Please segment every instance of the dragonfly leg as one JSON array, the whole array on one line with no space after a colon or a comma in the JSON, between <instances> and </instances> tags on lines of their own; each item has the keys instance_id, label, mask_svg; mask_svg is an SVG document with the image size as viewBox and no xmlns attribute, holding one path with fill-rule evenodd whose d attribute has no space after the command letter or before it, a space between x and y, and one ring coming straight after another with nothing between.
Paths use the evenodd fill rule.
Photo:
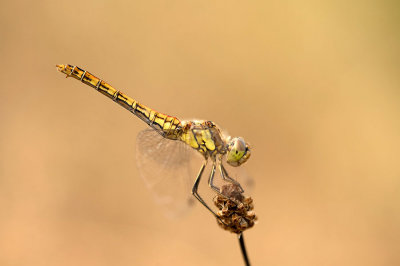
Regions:
<instances>
[{"instance_id":1,"label":"dragonfly leg","mask_svg":"<svg viewBox=\"0 0 400 266\"><path fill-rule=\"evenodd\" d=\"M213 166L209 179L209 186L220 195L224 197L229 199L234 202L238 205L240 204L240 201L227 195L222 194L220 188L219 188L213 184L213 180L216 168L215 162L214 161ZM229 178L223 179L229 182L231 182L238 185L241 191L242 194L243 190L238 182L229 177ZM221 175L223 176L223 174L221 171ZM221 166L223 164L220 164L220 168ZM226 174L228 177L227 173Z\"/></svg>"},{"instance_id":2,"label":"dragonfly leg","mask_svg":"<svg viewBox=\"0 0 400 266\"><path fill-rule=\"evenodd\" d=\"M244 190L241 186L239 182L230 177L222 163L223 162L220 162L219 167L220 172L223 179L236 185L238 185L241 191L242 194L244 191Z\"/></svg>"},{"instance_id":3,"label":"dragonfly leg","mask_svg":"<svg viewBox=\"0 0 400 266\"><path fill-rule=\"evenodd\" d=\"M201 178L202 175L207 164L207 160L206 160L201 167L192 189L192 193L195 198L202 204L218 219L222 222L222 221L218 216L205 202L198 193L198 188ZM215 173L215 168L214 171Z\"/></svg>"},{"instance_id":4,"label":"dragonfly leg","mask_svg":"<svg viewBox=\"0 0 400 266\"><path fill-rule=\"evenodd\" d=\"M213 182L216 169L216 166L214 161L211 172L209 177L208 184L214 191L223 196L224 196L223 194L221 194L220 189L220 188L214 185Z\"/></svg>"}]
</instances>

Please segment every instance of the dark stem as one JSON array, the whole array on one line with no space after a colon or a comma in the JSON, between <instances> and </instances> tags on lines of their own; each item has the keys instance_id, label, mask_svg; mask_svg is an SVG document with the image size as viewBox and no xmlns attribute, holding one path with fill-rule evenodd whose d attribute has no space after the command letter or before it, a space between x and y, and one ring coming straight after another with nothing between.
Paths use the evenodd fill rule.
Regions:
<instances>
[{"instance_id":1,"label":"dark stem","mask_svg":"<svg viewBox=\"0 0 400 266\"><path fill-rule=\"evenodd\" d=\"M246 266L250 266L249 258L248 257L245 246L244 240L243 233L240 233L238 236L240 246L241 250L245 263Z\"/></svg>"}]
</instances>

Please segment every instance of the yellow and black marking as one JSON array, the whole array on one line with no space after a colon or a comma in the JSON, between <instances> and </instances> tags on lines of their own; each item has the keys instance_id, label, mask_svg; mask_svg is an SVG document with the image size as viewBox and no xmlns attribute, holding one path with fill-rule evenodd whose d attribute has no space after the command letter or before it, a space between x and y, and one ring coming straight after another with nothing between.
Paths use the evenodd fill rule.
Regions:
<instances>
[{"instance_id":1,"label":"yellow and black marking","mask_svg":"<svg viewBox=\"0 0 400 266\"><path fill-rule=\"evenodd\" d=\"M223 154L227 151L219 129L213 122L209 121L188 121L183 123L182 132L180 139L181 140L204 155L207 159L210 155L212 157L218 154Z\"/></svg>"},{"instance_id":2,"label":"yellow and black marking","mask_svg":"<svg viewBox=\"0 0 400 266\"><path fill-rule=\"evenodd\" d=\"M109 84L93 75L87 71L76 66L68 65L56 65L59 71L67 75L67 77L73 77L94 88L98 91L134 114L154 129L163 136L170 139L178 139L181 134L181 121L177 118L160 113L146 106L139 103L120 91L114 88Z\"/></svg>"}]
</instances>

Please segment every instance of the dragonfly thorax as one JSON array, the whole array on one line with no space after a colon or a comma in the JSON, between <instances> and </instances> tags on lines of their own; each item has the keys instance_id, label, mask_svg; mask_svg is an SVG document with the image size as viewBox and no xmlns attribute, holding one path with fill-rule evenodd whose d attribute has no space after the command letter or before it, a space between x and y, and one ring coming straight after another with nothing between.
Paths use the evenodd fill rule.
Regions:
<instances>
[{"instance_id":1,"label":"dragonfly thorax","mask_svg":"<svg viewBox=\"0 0 400 266\"><path fill-rule=\"evenodd\" d=\"M180 138L180 140L184 142L201 153L206 158L210 157L214 157L218 154L225 154L227 150L227 144L224 139L219 128L218 128L216 124L210 121L182 121L182 132Z\"/></svg>"}]
</instances>

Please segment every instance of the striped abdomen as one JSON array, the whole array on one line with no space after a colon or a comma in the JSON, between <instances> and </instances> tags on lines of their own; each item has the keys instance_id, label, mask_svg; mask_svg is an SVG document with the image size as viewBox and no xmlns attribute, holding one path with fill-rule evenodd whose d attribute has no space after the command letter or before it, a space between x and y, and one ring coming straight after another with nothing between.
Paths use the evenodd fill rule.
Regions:
<instances>
[{"instance_id":1,"label":"striped abdomen","mask_svg":"<svg viewBox=\"0 0 400 266\"><path fill-rule=\"evenodd\" d=\"M181 123L179 119L158 112L146 106L139 103L125 94L109 85L109 84L86 71L76 66L68 65L56 65L59 71L77 79L94 88L101 93L114 101L126 109L134 114L154 129L164 137L172 139L177 139L180 133Z\"/></svg>"}]
</instances>

